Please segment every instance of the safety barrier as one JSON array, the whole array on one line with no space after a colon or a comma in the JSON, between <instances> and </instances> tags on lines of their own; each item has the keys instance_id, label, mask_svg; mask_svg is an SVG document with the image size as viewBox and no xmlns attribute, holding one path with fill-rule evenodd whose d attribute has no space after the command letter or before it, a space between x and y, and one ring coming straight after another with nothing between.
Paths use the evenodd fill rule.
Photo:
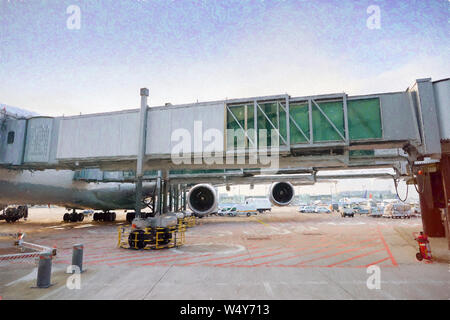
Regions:
<instances>
[{"instance_id":1,"label":"safety barrier","mask_svg":"<svg viewBox=\"0 0 450 320\"><path fill-rule=\"evenodd\" d=\"M187 228L194 227L197 223L196 217L194 216L187 216L189 217L179 218L178 221L178 225L183 225Z\"/></svg>"},{"instance_id":2,"label":"safety barrier","mask_svg":"<svg viewBox=\"0 0 450 320\"><path fill-rule=\"evenodd\" d=\"M182 224L177 224L176 226L168 227L160 227L154 228L150 227L143 229L136 229L134 230L129 227L118 227L118 247L128 249L135 249L156 250L168 248L179 247L185 243L185 236L186 226Z\"/></svg>"},{"instance_id":3,"label":"safety barrier","mask_svg":"<svg viewBox=\"0 0 450 320\"><path fill-rule=\"evenodd\" d=\"M25 234L23 233L19 233L15 234L1 234L1 236L9 236L15 238L14 245L20 249L23 253L12 254L0 255L0 265L13 264L23 263L36 264L37 260L43 253L47 253L53 256L57 255L56 254L56 248L51 248L44 246L23 241ZM33 250L32 252L24 252L26 249Z\"/></svg>"}]
</instances>

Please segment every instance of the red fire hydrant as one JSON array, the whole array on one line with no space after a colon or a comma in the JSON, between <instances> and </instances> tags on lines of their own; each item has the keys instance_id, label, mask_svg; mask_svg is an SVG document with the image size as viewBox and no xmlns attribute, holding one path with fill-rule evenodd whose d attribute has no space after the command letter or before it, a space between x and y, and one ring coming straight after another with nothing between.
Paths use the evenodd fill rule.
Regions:
<instances>
[{"instance_id":1,"label":"red fire hydrant","mask_svg":"<svg viewBox=\"0 0 450 320\"><path fill-rule=\"evenodd\" d=\"M414 239L418 242L419 247L419 251L420 252L416 253L416 258L418 261L422 261L424 259L431 261L432 258L430 244L428 240L428 238L423 232L419 232L421 233Z\"/></svg>"}]
</instances>

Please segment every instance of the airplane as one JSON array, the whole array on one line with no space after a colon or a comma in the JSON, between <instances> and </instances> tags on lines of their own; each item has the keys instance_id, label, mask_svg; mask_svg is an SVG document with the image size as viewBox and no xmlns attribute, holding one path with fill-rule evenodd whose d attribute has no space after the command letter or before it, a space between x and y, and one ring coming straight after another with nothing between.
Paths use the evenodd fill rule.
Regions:
<instances>
[{"instance_id":1,"label":"airplane","mask_svg":"<svg viewBox=\"0 0 450 320\"><path fill-rule=\"evenodd\" d=\"M104 217L98 220L114 221L115 217L111 211L120 209L135 210L135 187L134 183L105 182L101 183L78 181L74 179L75 171L65 170L20 171L16 170L0 169L0 209L5 208L10 204L31 205L47 205L52 204L74 210L73 212L65 216L65 221L81 221L82 214L76 214L76 209L90 209L103 211ZM216 209L218 204L218 198L216 190L212 184L200 183L192 186L187 196L187 204L194 214L198 216L208 215ZM273 182L270 188L269 199L275 206L286 206L294 199L294 186L288 182ZM156 182L144 182L143 187L143 197L148 198L154 195L156 188ZM16 215L20 216L19 212L10 211L10 216ZM11 218L11 223L18 219Z\"/></svg>"},{"instance_id":2,"label":"airplane","mask_svg":"<svg viewBox=\"0 0 450 320\"><path fill-rule=\"evenodd\" d=\"M31 205L56 205L74 210L64 215L64 220L73 222L82 220L84 215L76 213L76 209L90 209L104 211L94 216L94 220L115 221L115 215L111 210L126 209L135 209L135 185L132 183L117 183L113 182L103 183L92 183L74 180L75 171L63 170L24 171L0 169L0 209L5 208L10 204ZM14 222L19 218L27 216L27 212L18 212L20 206L13 210L11 208L5 218L9 222ZM150 197L154 194L155 186L155 182L148 182L143 185L143 194L144 198Z\"/></svg>"}]
</instances>

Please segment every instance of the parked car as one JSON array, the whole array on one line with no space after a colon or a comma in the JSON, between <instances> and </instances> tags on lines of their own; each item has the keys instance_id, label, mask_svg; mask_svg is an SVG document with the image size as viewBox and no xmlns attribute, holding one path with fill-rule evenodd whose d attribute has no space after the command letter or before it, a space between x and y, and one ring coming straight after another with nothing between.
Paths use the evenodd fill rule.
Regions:
<instances>
[{"instance_id":1,"label":"parked car","mask_svg":"<svg viewBox=\"0 0 450 320\"><path fill-rule=\"evenodd\" d=\"M339 207L339 213L340 213L342 217L348 217L346 216L353 217L355 212L351 205L347 204L345 204Z\"/></svg>"},{"instance_id":2,"label":"parked car","mask_svg":"<svg viewBox=\"0 0 450 320\"><path fill-rule=\"evenodd\" d=\"M315 206L304 206L301 212L306 213L314 213L316 209Z\"/></svg>"},{"instance_id":3,"label":"parked car","mask_svg":"<svg viewBox=\"0 0 450 320\"><path fill-rule=\"evenodd\" d=\"M369 209L364 207L365 206L354 206L353 208L355 213L357 213L361 215L363 214L367 214L369 213Z\"/></svg>"},{"instance_id":4,"label":"parked car","mask_svg":"<svg viewBox=\"0 0 450 320\"><path fill-rule=\"evenodd\" d=\"M229 212L233 206L232 205L230 206L222 207L219 209L217 214L220 216L223 216L228 215Z\"/></svg>"},{"instance_id":5,"label":"parked car","mask_svg":"<svg viewBox=\"0 0 450 320\"><path fill-rule=\"evenodd\" d=\"M331 213L331 210L329 208L325 207L317 207L315 211L317 213Z\"/></svg>"}]
</instances>

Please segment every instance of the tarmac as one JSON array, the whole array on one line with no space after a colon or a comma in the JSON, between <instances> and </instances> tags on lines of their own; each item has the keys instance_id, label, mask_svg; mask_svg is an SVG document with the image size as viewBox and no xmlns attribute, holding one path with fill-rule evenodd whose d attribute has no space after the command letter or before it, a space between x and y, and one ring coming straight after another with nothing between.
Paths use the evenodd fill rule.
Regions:
<instances>
[{"instance_id":1,"label":"tarmac","mask_svg":"<svg viewBox=\"0 0 450 320\"><path fill-rule=\"evenodd\" d=\"M0 299L9 299L208 299L431 299L450 300L450 254L445 238L431 238L431 247L434 258L431 263L417 261L415 255L418 250L413 234L422 229L421 218L399 219L372 218L364 215L344 218L337 214L300 213L293 207L275 208L271 212L250 217L223 217L213 216L199 219L197 225L186 232L186 243L181 247L169 249L136 251L117 247L118 227L125 224L125 213L117 212L118 221L112 223L93 222L90 217L79 223L62 223L63 208L30 209L29 221L12 224L0 223L0 233L26 232L26 241L58 249L52 265L52 287L45 289L35 289L37 269L33 258L0 264ZM76 279L65 271L71 263L72 245L84 243L84 272ZM0 247L13 241L4 237L0 241Z\"/></svg>"}]
</instances>

